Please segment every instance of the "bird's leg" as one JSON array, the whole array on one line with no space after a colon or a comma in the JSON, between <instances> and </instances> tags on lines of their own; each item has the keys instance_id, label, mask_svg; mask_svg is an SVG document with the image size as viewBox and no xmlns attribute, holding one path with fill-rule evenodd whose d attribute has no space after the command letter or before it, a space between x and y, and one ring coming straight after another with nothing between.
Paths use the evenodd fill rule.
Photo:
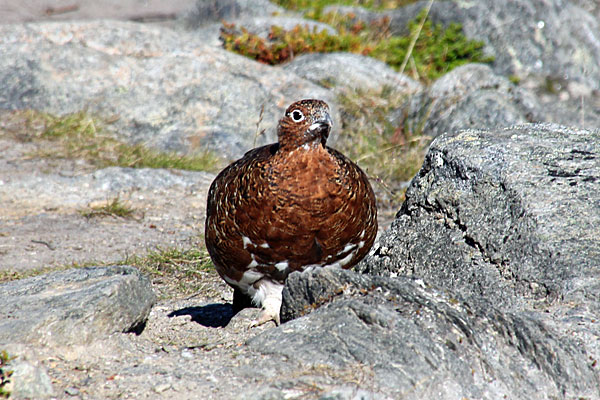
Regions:
<instances>
[{"instance_id":1,"label":"bird's leg","mask_svg":"<svg viewBox=\"0 0 600 400\"><path fill-rule=\"evenodd\" d=\"M276 325L280 325L280 312L282 301L282 296L283 284L266 280L262 280L255 296L254 297L254 301L262 305L262 309L258 319L254 321L253 320L249 327L255 327L266 323L272 320Z\"/></svg>"}]
</instances>

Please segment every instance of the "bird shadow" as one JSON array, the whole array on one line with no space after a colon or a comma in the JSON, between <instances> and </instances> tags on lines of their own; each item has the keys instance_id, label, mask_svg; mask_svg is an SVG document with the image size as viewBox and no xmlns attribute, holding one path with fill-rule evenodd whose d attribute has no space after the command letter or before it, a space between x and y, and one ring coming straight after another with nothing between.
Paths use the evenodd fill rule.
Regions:
<instances>
[{"instance_id":1,"label":"bird shadow","mask_svg":"<svg viewBox=\"0 0 600 400\"><path fill-rule=\"evenodd\" d=\"M174 317L187 315L191 316L192 321L206 327L213 327L215 328L228 326L227 325L235 314L234 310L231 304L216 303L212 304L201 306L187 307L170 312L167 317Z\"/></svg>"}]
</instances>

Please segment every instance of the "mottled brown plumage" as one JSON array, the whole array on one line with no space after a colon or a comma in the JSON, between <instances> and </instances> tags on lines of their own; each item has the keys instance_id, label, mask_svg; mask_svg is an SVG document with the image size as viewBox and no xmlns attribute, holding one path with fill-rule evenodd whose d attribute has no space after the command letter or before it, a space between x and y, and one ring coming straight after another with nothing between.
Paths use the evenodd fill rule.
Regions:
<instances>
[{"instance_id":1,"label":"mottled brown plumage","mask_svg":"<svg viewBox=\"0 0 600 400\"><path fill-rule=\"evenodd\" d=\"M319 100L303 100L290 105L278 126L278 143L254 149L222 171L211 185L208 200L205 236L207 247L219 274L238 292L235 297L239 299L239 292L249 296L255 304L264 308L258 324L273 319L278 324L282 285L289 273L310 267L333 266L350 268L363 258L372 246L377 230L375 198L367 177L360 168L336 150L325 146L332 124L327 104Z\"/></svg>"}]
</instances>

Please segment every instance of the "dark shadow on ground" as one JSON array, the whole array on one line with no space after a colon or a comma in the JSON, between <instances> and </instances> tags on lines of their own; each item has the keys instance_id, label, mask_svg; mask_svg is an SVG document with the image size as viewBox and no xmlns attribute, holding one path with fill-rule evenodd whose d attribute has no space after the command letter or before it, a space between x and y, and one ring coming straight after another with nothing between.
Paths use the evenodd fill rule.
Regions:
<instances>
[{"instance_id":1,"label":"dark shadow on ground","mask_svg":"<svg viewBox=\"0 0 600 400\"><path fill-rule=\"evenodd\" d=\"M235 314L232 306L230 303L222 304L214 303L196 307L188 307L173 311L167 315L173 317L187 315L191 316L192 320L193 321L207 327L225 327L230 321Z\"/></svg>"}]
</instances>

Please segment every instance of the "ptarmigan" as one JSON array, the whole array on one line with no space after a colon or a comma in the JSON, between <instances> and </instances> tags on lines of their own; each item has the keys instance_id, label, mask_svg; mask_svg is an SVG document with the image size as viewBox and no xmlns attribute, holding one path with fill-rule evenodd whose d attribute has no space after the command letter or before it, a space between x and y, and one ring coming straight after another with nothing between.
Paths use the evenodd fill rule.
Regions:
<instances>
[{"instance_id":1,"label":"ptarmigan","mask_svg":"<svg viewBox=\"0 0 600 400\"><path fill-rule=\"evenodd\" d=\"M374 242L377 230L377 214L375 196L365 173L349 159L325 144L332 126L328 105L321 100L309 99L296 102L289 106L278 126L278 142L251 150L244 157L228 166L216 177L209 190L205 231L205 238L208 251L220 276L234 289L234 307L248 296L256 306L263 307L255 326L273 320L278 324L284 283L289 273L313 267L335 267L350 268L365 256Z\"/></svg>"}]
</instances>

